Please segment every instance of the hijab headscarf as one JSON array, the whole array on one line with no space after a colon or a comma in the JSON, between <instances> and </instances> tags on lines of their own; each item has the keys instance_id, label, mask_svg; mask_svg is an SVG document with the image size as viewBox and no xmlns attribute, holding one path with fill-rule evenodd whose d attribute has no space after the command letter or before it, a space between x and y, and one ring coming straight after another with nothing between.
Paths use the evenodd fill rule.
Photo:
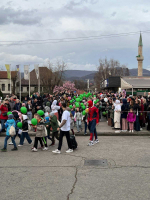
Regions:
<instances>
[{"instance_id":1,"label":"hijab headscarf","mask_svg":"<svg viewBox=\"0 0 150 200\"><path fill-rule=\"evenodd\" d=\"M121 111L121 107L120 102L121 101L117 100L115 102L115 111Z\"/></svg>"},{"instance_id":2,"label":"hijab headscarf","mask_svg":"<svg viewBox=\"0 0 150 200\"><path fill-rule=\"evenodd\" d=\"M54 100L51 107L53 113L57 113L60 108L60 106L57 106L57 100Z\"/></svg>"}]
</instances>

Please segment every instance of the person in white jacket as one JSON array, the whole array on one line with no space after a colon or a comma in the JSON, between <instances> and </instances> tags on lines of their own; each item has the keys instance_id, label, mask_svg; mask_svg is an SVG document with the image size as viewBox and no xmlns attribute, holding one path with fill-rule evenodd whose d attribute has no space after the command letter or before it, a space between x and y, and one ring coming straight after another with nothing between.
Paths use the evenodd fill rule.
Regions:
<instances>
[{"instance_id":1,"label":"person in white jacket","mask_svg":"<svg viewBox=\"0 0 150 200\"><path fill-rule=\"evenodd\" d=\"M52 114L53 112L55 116L56 114L57 119L59 119L58 116L58 111L60 108L60 106L57 106L57 100L54 100L51 106L52 112Z\"/></svg>"},{"instance_id":2,"label":"person in white jacket","mask_svg":"<svg viewBox=\"0 0 150 200\"><path fill-rule=\"evenodd\" d=\"M81 129L82 132L82 114L79 109L80 108L77 108L74 118L76 118L77 132L79 133Z\"/></svg>"}]
</instances>

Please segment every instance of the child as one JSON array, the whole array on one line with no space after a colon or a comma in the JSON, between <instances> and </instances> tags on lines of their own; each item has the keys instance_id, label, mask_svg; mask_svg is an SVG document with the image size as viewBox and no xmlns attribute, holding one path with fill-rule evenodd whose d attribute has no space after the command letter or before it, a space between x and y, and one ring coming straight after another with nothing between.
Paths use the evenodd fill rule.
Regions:
<instances>
[{"instance_id":1,"label":"child","mask_svg":"<svg viewBox=\"0 0 150 200\"><path fill-rule=\"evenodd\" d=\"M47 130L47 136L48 134L47 138L52 141L52 138L50 138L50 118L49 117L45 117L45 126Z\"/></svg>"},{"instance_id":2,"label":"child","mask_svg":"<svg viewBox=\"0 0 150 200\"><path fill-rule=\"evenodd\" d=\"M36 118L38 122L39 123L35 126L33 127L36 128L36 134L34 144L34 148L32 150L33 152L37 152L38 141L40 141L41 145L42 146L43 146L42 144L42 140L43 140L45 144L45 148L42 149L44 150L48 150L47 145L47 141L45 139L45 130L44 123L44 119L41 119L40 115L38 114L34 114L34 118Z\"/></svg>"},{"instance_id":3,"label":"child","mask_svg":"<svg viewBox=\"0 0 150 200\"><path fill-rule=\"evenodd\" d=\"M70 130L72 131L73 135L75 135L74 132L73 128L74 126L74 118L72 113L70 113Z\"/></svg>"},{"instance_id":4,"label":"child","mask_svg":"<svg viewBox=\"0 0 150 200\"><path fill-rule=\"evenodd\" d=\"M129 123L129 127L130 131L128 132L134 132L134 123L136 120L136 116L134 112L133 113L133 108L131 108L129 114L128 112L127 120Z\"/></svg>"},{"instance_id":5,"label":"child","mask_svg":"<svg viewBox=\"0 0 150 200\"><path fill-rule=\"evenodd\" d=\"M32 141L28 133L28 119L27 115L22 115L22 132L20 140L20 144L18 145L19 147L23 146L24 140L26 138L29 144L32 144Z\"/></svg>"},{"instance_id":6,"label":"child","mask_svg":"<svg viewBox=\"0 0 150 200\"><path fill-rule=\"evenodd\" d=\"M86 113L84 117L83 115L83 122L84 120L85 128L84 135L87 135L87 123L88 113Z\"/></svg>"},{"instance_id":7,"label":"child","mask_svg":"<svg viewBox=\"0 0 150 200\"><path fill-rule=\"evenodd\" d=\"M82 118L82 114L79 109L78 107L76 110L76 112L74 118L76 118L77 129L77 133L81 132L79 131L82 130L81 124Z\"/></svg>"},{"instance_id":8,"label":"child","mask_svg":"<svg viewBox=\"0 0 150 200\"><path fill-rule=\"evenodd\" d=\"M9 115L8 116L8 120L6 121L5 128L7 128L6 133L5 141L4 142L4 148L0 150L3 152L6 152L7 150L7 140L11 137L14 147L12 150L13 151L14 151L18 150L13 136L12 138L10 135L10 129L12 125L15 129L16 124L14 118L13 120L13 115L11 114Z\"/></svg>"},{"instance_id":9,"label":"child","mask_svg":"<svg viewBox=\"0 0 150 200\"><path fill-rule=\"evenodd\" d=\"M59 126L58 123L57 118L52 111L50 114L50 125L52 128L52 144L50 146L56 145L55 144L54 136L57 140L59 140L57 128L58 130Z\"/></svg>"}]
</instances>

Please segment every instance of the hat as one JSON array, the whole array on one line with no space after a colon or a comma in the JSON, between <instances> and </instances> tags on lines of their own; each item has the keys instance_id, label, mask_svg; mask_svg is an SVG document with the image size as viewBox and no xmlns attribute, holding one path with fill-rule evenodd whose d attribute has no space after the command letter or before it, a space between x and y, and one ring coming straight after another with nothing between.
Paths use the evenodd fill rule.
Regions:
<instances>
[{"instance_id":1,"label":"hat","mask_svg":"<svg viewBox=\"0 0 150 200\"><path fill-rule=\"evenodd\" d=\"M13 114L9 114L11 115L8 115L8 119L13 119L14 115L13 117Z\"/></svg>"},{"instance_id":2,"label":"hat","mask_svg":"<svg viewBox=\"0 0 150 200\"><path fill-rule=\"evenodd\" d=\"M55 116L54 115L54 113L52 112L48 115L51 117Z\"/></svg>"}]
</instances>

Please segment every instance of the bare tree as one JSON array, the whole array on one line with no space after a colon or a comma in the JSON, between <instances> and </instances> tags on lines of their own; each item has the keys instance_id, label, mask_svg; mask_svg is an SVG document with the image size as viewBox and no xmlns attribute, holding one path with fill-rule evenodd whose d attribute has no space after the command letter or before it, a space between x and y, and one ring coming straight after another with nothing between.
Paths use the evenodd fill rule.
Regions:
<instances>
[{"instance_id":1,"label":"bare tree","mask_svg":"<svg viewBox=\"0 0 150 200\"><path fill-rule=\"evenodd\" d=\"M51 64L53 63L48 63L48 67L47 68L49 69L45 75L44 74L44 79L41 80L41 86L42 84L44 88L44 92L53 92L53 88L54 90L55 86L59 86L63 85L64 76L63 76L67 66L65 66L67 65L63 62L58 61L56 64L56 65Z\"/></svg>"},{"instance_id":2,"label":"bare tree","mask_svg":"<svg viewBox=\"0 0 150 200\"><path fill-rule=\"evenodd\" d=\"M96 73L94 78L96 85L97 89L100 90L100 82L102 82L102 81L107 79L108 78L110 77L108 76L129 76L129 70L126 65L121 65L119 62L119 61L113 59L107 60L107 58L103 59L100 59L99 62L99 66L97 68L98 72Z\"/></svg>"}]
</instances>

